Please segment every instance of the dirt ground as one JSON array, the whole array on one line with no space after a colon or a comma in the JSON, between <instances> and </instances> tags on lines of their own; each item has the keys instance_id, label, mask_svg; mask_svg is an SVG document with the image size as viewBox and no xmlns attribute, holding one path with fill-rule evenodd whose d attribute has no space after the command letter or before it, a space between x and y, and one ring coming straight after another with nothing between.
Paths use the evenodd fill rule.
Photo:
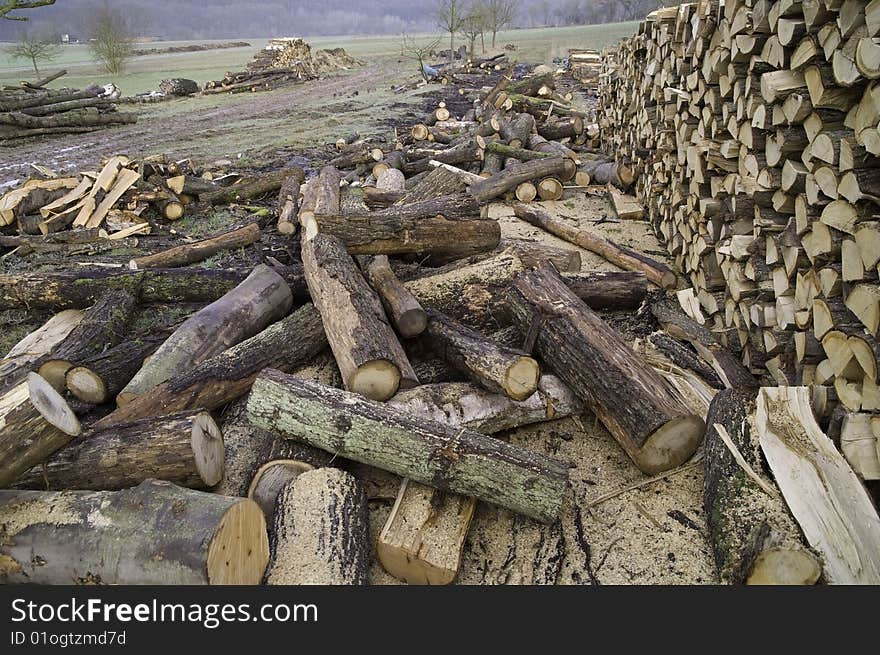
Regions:
<instances>
[{"instance_id":1,"label":"dirt ground","mask_svg":"<svg viewBox=\"0 0 880 655\"><path fill-rule=\"evenodd\" d=\"M702 468L698 463L664 479L600 500L603 496L647 480L592 414L513 430L502 436L514 443L571 462L571 487L559 523L549 527L480 502L465 547L458 584L704 584L716 582L702 506ZM269 93L184 100L146 109L138 125L85 135L0 149L0 184L25 176L29 162L67 170L95 167L101 156L122 153L135 157L160 151L179 158L233 158L264 165L351 133L388 132L393 124L411 124L425 105L424 91L395 95L388 90L402 78L401 66L385 62L320 81ZM585 228L593 229L623 244L662 259L661 248L645 222L596 222L610 213L600 188L577 192L558 202L544 203L546 209ZM494 204L489 213L501 223L503 236L577 248L515 218L509 206ZM371 482L371 529L374 540L390 511L399 481L393 476L372 471L380 480ZM604 259L581 250L583 270L615 270ZM374 559L370 579L375 584L397 584ZM435 86L429 94L455 93ZM632 316L608 316L625 324Z\"/></svg>"}]
</instances>

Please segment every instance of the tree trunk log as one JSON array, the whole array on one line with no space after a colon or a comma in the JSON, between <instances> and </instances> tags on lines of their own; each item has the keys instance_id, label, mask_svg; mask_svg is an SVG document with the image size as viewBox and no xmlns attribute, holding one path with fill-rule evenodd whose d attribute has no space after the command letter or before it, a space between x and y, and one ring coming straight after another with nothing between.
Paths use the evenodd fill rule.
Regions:
<instances>
[{"instance_id":1,"label":"tree trunk log","mask_svg":"<svg viewBox=\"0 0 880 655\"><path fill-rule=\"evenodd\" d=\"M303 181L295 176L291 176L284 181L280 190L277 203L278 211L278 217L277 226L279 233L290 235L296 232L298 224L297 219L300 203L301 185Z\"/></svg>"},{"instance_id":2,"label":"tree trunk log","mask_svg":"<svg viewBox=\"0 0 880 655\"><path fill-rule=\"evenodd\" d=\"M761 462L760 446L751 431L747 418L755 409L756 391L725 390L715 396L708 411L705 449L704 507L719 578L728 584L814 584L821 574L821 568L815 556L804 547L799 529L768 477ZM731 444L755 474L759 475L766 486L774 490L774 496L769 495L738 463L724 437L729 437ZM724 433L718 430L716 424L720 425Z\"/></svg>"},{"instance_id":3,"label":"tree trunk log","mask_svg":"<svg viewBox=\"0 0 880 655\"><path fill-rule=\"evenodd\" d=\"M278 496L273 524L272 539L273 559L267 574L267 582L271 585L366 585L370 558L369 518L366 494L358 482L352 475L335 468L323 468L301 474L283 488Z\"/></svg>"},{"instance_id":4,"label":"tree trunk log","mask_svg":"<svg viewBox=\"0 0 880 655\"><path fill-rule=\"evenodd\" d=\"M394 324L399 334L405 338L415 337L424 332L427 325L427 318L426 313L414 296L400 281L391 268L387 256L381 255L373 257L359 257L359 263L368 281L380 297L386 310L388 316Z\"/></svg>"},{"instance_id":5,"label":"tree trunk log","mask_svg":"<svg viewBox=\"0 0 880 655\"><path fill-rule=\"evenodd\" d=\"M540 369L537 362L525 353L500 346L489 339L434 310L428 310L427 340L433 350L442 358L471 377L478 383L493 392L506 394L514 400L521 401L535 393L540 377Z\"/></svg>"},{"instance_id":6,"label":"tree trunk log","mask_svg":"<svg viewBox=\"0 0 880 655\"><path fill-rule=\"evenodd\" d=\"M66 402L45 380L35 373L30 373L26 379L0 397L0 488L7 487L29 469L44 461L82 431L77 418Z\"/></svg>"},{"instance_id":7,"label":"tree trunk log","mask_svg":"<svg viewBox=\"0 0 880 655\"><path fill-rule=\"evenodd\" d=\"M182 374L191 368L257 333L289 312L293 301L290 290L283 278L266 265L257 266L250 276L235 289L190 317L163 344L119 395L116 402L123 405L169 379Z\"/></svg>"},{"instance_id":8,"label":"tree trunk log","mask_svg":"<svg viewBox=\"0 0 880 655\"><path fill-rule=\"evenodd\" d=\"M558 274L545 263L537 269L520 274L509 289L508 300L516 321L529 340L533 340L540 356L560 376L597 416L643 472L653 474L679 466L693 454L703 438L705 425L701 417L694 415L672 394L661 376L635 354L619 336L568 289Z\"/></svg>"},{"instance_id":9,"label":"tree trunk log","mask_svg":"<svg viewBox=\"0 0 880 655\"><path fill-rule=\"evenodd\" d=\"M304 171L296 166L265 174L255 178L242 181L229 187L221 188L216 191L200 195L200 201L212 205L221 205L245 202L271 193L278 192L286 179L291 176L304 182Z\"/></svg>"},{"instance_id":10,"label":"tree trunk log","mask_svg":"<svg viewBox=\"0 0 880 655\"><path fill-rule=\"evenodd\" d=\"M255 382L248 404L248 415L258 426L277 430L286 436L335 453L340 456L374 466L440 489L473 496L545 522L553 522L558 515L568 482L567 467L562 463L471 431L433 422L351 394L282 374L270 369L262 372Z\"/></svg>"},{"instance_id":11,"label":"tree trunk log","mask_svg":"<svg viewBox=\"0 0 880 655\"><path fill-rule=\"evenodd\" d=\"M119 491L0 491L0 512L5 517L0 542L0 557L7 563L0 570L0 582L62 585L83 584L141 584L164 585L204 584L259 584L268 562L268 542L263 514L253 501L184 489L167 482L150 480L132 488Z\"/></svg>"},{"instance_id":12,"label":"tree trunk log","mask_svg":"<svg viewBox=\"0 0 880 655\"><path fill-rule=\"evenodd\" d=\"M573 177L577 167L572 160L560 157L552 157L544 159L537 159L508 168L488 178L470 185L469 192L480 203L488 202L514 188L521 183L539 180L549 176Z\"/></svg>"},{"instance_id":13,"label":"tree trunk log","mask_svg":"<svg viewBox=\"0 0 880 655\"><path fill-rule=\"evenodd\" d=\"M346 389L376 400L387 400L397 391L403 376L414 381L415 375L397 338L388 322L380 300L368 284L339 239L322 233L316 233L316 223L304 223L302 237L302 256L307 282L316 306L321 316L327 337L342 375Z\"/></svg>"},{"instance_id":14,"label":"tree trunk log","mask_svg":"<svg viewBox=\"0 0 880 655\"><path fill-rule=\"evenodd\" d=\"M213 255L224 250L228 250L245 247L259 241L261 237L260 229L258 223L252 223L244 227L196 242L179 246L154 254L132 259L129 263L129 269L134 270L150 268L176 268L203 261Z\"/></svg>"},{"instance_id":15,"label":"tree trunk log","mask_svg":"<svg viewBox=\"0 0 880 655\"><path fill-rule=\"evenodd\" d=\"M159 385L114 411L95 425L102 428L119 423L191 409L202 408L213 411L247 393L260 370L269 366L287 372L307 362L326 347L327 343L320 316L312 304L307 304L289 316L271 325L259 333Z\"/></svg>"},{"instance_id":16,"label":"tree trunk log","mask_svg":"<svg viewBox=\"0 0 880 655\"><path fill-rule=\"evenodd\" d=\"M221 431L208 412L199 410L116 425L109 429L86 432L48 459L45 463L30 470L15 486L19 488L58 490L74 489L85 490L115 490L135 486L149 479L164 480L187 488L202 489L212 487L222 480L224 461L224 447Z\"/></svg>"},{"instance_id":17,"label":"tree trunk log","mask_svg":"<svg viewBox=\"0 0 880 655\"><path fill-rule=\"evenodd\" d=\"M90 309L86 311L82 320L60 344L55 348L39 369L38 373L60 393L66 389L66 374L70 369L99 354L107 348L117 345L125 334L137 302L137 289L129 290L118 289L105 292Z\"/></svg>"}]
</instances>

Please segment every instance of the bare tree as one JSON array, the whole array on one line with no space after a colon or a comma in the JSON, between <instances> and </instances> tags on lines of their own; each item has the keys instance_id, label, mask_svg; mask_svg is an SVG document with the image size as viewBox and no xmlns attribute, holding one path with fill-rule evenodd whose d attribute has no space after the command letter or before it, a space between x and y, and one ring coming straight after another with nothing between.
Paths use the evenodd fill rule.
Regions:
<instances>
[{"instance_id":1,"label":"bare tree","mask_svg":"<svg viewBox=\"0 0 880 655\"><path fill-rule=\"evenodd\" d=\"M57 58L60 54L59 46L49 40L49 39L31 34L23 34L17 43L7 48L6 51L9 57L13 59L21 59L30 61L36 74L40 74L38 66L39 61L49 62Z\"/></svg>"},{"instance_id":2,"label":"bare tree","mask_svg":"<svg viewBox=\"0 0 880 655\"><path fill-rule=\"evenodd\" d=\"M486 30L492 33L491 47L495 47L497 33L512 24L516 16L518 5L517 0L483 0L482 4L486 23Z\"/></svg>"},{"instance_id":3,"label":"bare tree","mask_svg":"<svg viewBox=\"0 0 880 655\"><path fill-rule=\"evenodd\" d=\"M108 4L94 12L91 19L90 31L90 49L94 58L103 65L106 72L112 75L120 74L124 68L126 61L133 55L133 42L131 36L131 32L123 15Z\"/></svg>"},{"instance_id":4,"label":"bare tree","mask_svg":"<svg viewBox=\"0 0 880 655\"><path fill-rule=\"evenodd\" d=\"M28 16L10 15L11 11L31 9L43 6L53 5L56 0L0 0L0 18L11 20L26 21Z\"/></svg>"},{"instance_id":5,"label":"bare tree","mask_svg":"<svg viewBox=\"0 0 880 655\"><path fill-rule=\"evenodd\" d=\"M429 56L440 43L440 39L435 39L427 43L421 44L414 38L403 33L403 39L401 43L401 55L415 60L418 62L420 74L426 82L430 81L427 68L424 60Z\"/></svg>"},{"instance_id":6,"label":"bare tree","mask_svg":"<svg viewBox=\"0 0 880 655\"><path fill-rule=\"evenodd\" d=\"M473 59L475 55L475 45L477 38L483 38L486 27L486 18L484 4L478 1L471 5L463 21L461 31L468 42L469 47L468 50L470 59ZM485 44L483 41L483 51L485 51Z\"/></svg>"},{"instance_id":7,"label":"bare tree","mask_svg":"<svg viewBox=\"0 0 880 655\"><path fill-rule=\"evenodd\" d=\"M440 0L435 11L435 16L437 25L450 34L450 44L449 63L452 64L454 59L454 44L455 34L462 29L467 13L462 0Z\"/></svg>"}]
</instances>

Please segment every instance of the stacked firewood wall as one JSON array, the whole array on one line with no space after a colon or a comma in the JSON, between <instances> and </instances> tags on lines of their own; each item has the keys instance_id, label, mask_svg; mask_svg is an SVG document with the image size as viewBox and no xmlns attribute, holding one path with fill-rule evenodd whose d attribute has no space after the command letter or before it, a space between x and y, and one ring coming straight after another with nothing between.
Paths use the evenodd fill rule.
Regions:
<instances>
[{"instance_id":1,"label":"stacked firewood wall","mask_svg":"<svg viewBox=\"0 0 880 655\"><path fill-rule=\"evenodd\" d=\"M708 0L657 10L607 58L603 74L600 115L603 146L638 173L637 193L655 230L694 287L678 294L691 313L740 353L753 372L771 376L780 385L823 385L851 412L880 410L876 338L880 324L880 291L877 268L880 257L880 128L880 37L880 0L777 0Z\"/></svg>"}]
</instances>

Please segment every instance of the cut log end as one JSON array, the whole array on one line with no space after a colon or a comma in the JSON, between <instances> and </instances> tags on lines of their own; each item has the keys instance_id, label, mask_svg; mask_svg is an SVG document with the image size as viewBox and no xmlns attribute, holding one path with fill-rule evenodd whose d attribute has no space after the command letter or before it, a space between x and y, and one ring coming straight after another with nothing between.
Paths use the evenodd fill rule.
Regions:
<instances>
[{"instance_id":1,"label":"cut log end","mask_svg":"<svg viewBox=\"0 0 880 655\"><path fill-rule=\"evenodd\" d=\"M78 436L81 432L81 426L78 419L62 396L43 378L38 374L30 373L27 380L29 396L34 407L48 423L70 436Z\"/></svg>"},{"instance_id":2,"label":"cut log end","mask_svg":"<svg viewBox=\"0 0 880 655\"><path fill-rule=\"evenodd\" d=\"M211 540L207 560L207 573L209 585L255 585L260 583L269 561L269 547L264 516L262 511L253 500L244 499L226 511Z\"/></svg>"},{"instance_id":3,"label":"cut log end","mask_svg":"<svg viewBox=\"0 0 880 655\"><path fill-rule=\"evenodd\" d=\"M358 368L353 375L348 385L349 390L376 401L385 401L392 397L397 391L401 378L400 371L394 363L388 360L381 359L367 362Z\"/></svg>"},{"instance_id":4,"label":"cut log end","mask_svg":"<svg viewBox=\"0 0 880 655\"><path fill-rule=\"evenodd\" d=\"M203 412L193 421L192 436L192 448L197 471L207 487L211 487L217 484L222 480L225 460L225 454L224 443L221 430L209 413Z\"/></svg>"},{"instance_id":5,"label":"cut log end","mask_svg":"<svg viewBox=\"0 0 880 655\"><path fill-rule=\"evenodd\" d=\"M400 334L405 338L415 337L423 333L427 326L427 317L425 311L420 307L410 309L403 311L397 320L397 327Z\"/></svg>"},{"instance_id":6,"label":"cut log end","mask_svg":"<svg viewBox=\"0 0 880 655\"><path fill-rule=\"evenodd\" d=\"M779 548L766 550L757 557L746 583L750 585L812 585L817 582L821 574L821 567L815 557L805 550L795 550Z\"/></svg>"},{"instance_id":7,"label":"cut log end","mask_svg":"<svg viewBox=\"0 0 880 655\"><path fill-rule=\"evenodd\" d=\"M285 485L295 479L301 474L315 469L312 465L298 460L284 459L286 460L273 460L261 466L254 475L248 490L247 496L259 505L267 519L271 519L275 512L276 502L279 494Z\"/></svg>"},{"instance_id":8,"label":"cut log end","mask_svg":"<svg viewBox=\"0 0 880 655\"><path fill-rule=\"evenodd\" d=\"M86 367L74 367L67 372L66 379L66 384L68 389L75 397L84 402L92 404L101 404L107 401L107 388L105 383L101 377Z\"/></svg>"},{"instance_id":9,"label":"cut log end","mask_svg":"<svg viewBox=\"0 0 880 655\"><path fill-rule=\"evenodd\" d=\"M278 232L285 235L292 235L296 233L297 229L297 224L294 222L288 221L278 222L277 226Z\"/></svg>"},{"instance_id":10,"label":"cut log end","mask_svg":"<svg viewBox=\"0 0 880 655\"><path fill-rule=\"evenodd\" d=\"M37 373L56 390L60 392L64 391L66 383L66 374L71 368L71 363L65 360L60 360L56 359L47 361L39 367Z\"/></svg>"},{"instance_id":11,"label":"cut log end","mask_svg":"<svg viewBox=\"0 0 880 655\"><path fill-rule=\"evenodd\" d=\"M536 360L530 357L520 357L507 369L504 387L505 391L510 398L518 401L522 401L528 398L537 390L540 377L540 368Z\"/></svg>"},{"instance_id":12,"label":"cut log end","mask_svg":"<svg viewBox=\"0 0 880 655\"><path fill-rule=\"evenodd\" d=\"M696 451L703 439L706 427L703 419L697 416L684 416L670 420L648 437L636 456L640 469L647 474L656 474L679 466L685 463Z\"/></svg>"}]
</instances>

